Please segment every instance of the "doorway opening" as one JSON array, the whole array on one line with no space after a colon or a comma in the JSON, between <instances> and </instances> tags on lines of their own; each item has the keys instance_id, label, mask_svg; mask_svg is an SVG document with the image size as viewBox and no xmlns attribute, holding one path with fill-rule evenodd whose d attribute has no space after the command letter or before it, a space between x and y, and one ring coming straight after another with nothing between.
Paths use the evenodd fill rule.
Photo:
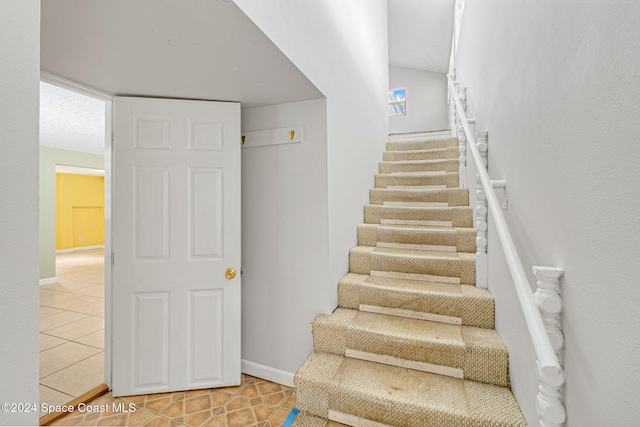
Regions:
<instances>
[{"instance_id":1,"label":"doorway opening","mask_svg":"<svg viewBox=\"0 0 640 427\"><path fill-rule=\"evenodd\" d=\"M110 164L111 104L107 96L89 96L80 86L43 73L41 84L40 112L40 402L52 406L67 404L105 382L107 370L105 340L108 322L105 322L106 285L105 253L110 254L110 172Z\"/></svg>"}]
</instances>

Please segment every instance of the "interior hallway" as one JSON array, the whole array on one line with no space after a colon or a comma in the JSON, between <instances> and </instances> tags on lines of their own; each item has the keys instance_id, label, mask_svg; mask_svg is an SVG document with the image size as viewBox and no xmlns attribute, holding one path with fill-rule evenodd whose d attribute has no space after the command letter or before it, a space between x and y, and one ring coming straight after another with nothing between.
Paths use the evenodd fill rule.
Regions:
<instances>
[{"instance_id":1,"label":"interior hallway","mask_svg":"<svg viewBox=\"0 0 640 427\"><path fill-rule=\"evenodd\" d=\"M60 254L56 255L56 275L58 283L40 287L40 402L55 405L65 404L104 382L104 249L96 249Z\"/></svg>"}]
</instances>

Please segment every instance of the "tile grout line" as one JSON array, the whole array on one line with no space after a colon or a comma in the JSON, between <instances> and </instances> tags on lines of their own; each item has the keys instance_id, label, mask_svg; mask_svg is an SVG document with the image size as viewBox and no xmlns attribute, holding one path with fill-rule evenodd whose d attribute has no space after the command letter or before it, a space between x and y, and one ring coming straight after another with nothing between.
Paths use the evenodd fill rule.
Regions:
<instances>
[{"instance_id":1,"label":"tile grout line","mask_svg":"<svg viewBox=\"0 0 640 427\"><path fill-rule=\"evenodd\" d=\"M185 422L185 401L186 393L174 392L168 392L169 396L164 396L160 398L172 397L171 401L156 411L150 410L144 407L148 400L152 395L144 395L143 401L135 404L139 410L143 410L148 413L150 417L138 426L147 426L152 424L152 420L162 419L168 423L173 427L180 425L189 426ZM290 398L295 394L295 389L286 386L278 385L287 389L274 392L283 394L283 398L277 406L263 402L259 404L269 407L272 411L268 418L262 421L258 421L254 405L247 408L239 408L231 413L243 410L250 409L253 417L256 422L251 426L265 426L270 425L272 421L279 411L288 414L291 409L282 406ZM228 425L227 413L224 406L235 398L242 398L250 401L254 400L241 394L242 391L251 385L258 386L253 382L246 382L245 378L237 390L233 392L225 391L223 387L217 390L229 395L228 400L220 407L218 407L216 411L212 411L210 417L196 425L201 426L211 422L214 418L220 415L224 415L224 422L227 427ZM183 405L181 416L174 418L170 418L160 413L176 403L175 394L182 394L181 398L177 401L182 401ZM93 421L98 424L103 419L109 418L109 416L101 418L91 417L91 419L82 418L75 423L77 424ZM108 396L112 401L127 404L132 403L123 398ZM128 423L133 413L129 413L126 418L124 425L134 425ZM209 394L217 389L205 389L208 391L202 395ZM182 418L182 423L174 420ZM76 418L71 416L67 418L72 420ZM201 396L197 395L190 398L191 399ZM258 388L258 394L262 394ZM249 381L254 378L252 376Z\"/></svg>"},{"instance_id":2,"label":"tile grout line","mask_svg":"<svg viewBox=\"0 0 640 427\"><path fill-rule=\"evenodd\" d=\"M251 383L241 384L240 388L232 394L224 405L220 407L208 418L200 425L204 425L213 420L217 415L225 415L225 424L227 424L227 411L225 411L225 405L237 397L251 401L254 400L240 394L248 385L257 385L253 382ZM274 416L278 410L284 410L281 405L285 403L292 394L294 389L290 389L285 392L283 392L285 396L282 400L279 406L275 406L262 401L259 403L272 409L274 409L267 419L259 423L263 424L269 422ZM176 402L169 402L168 404L156 411L147 410L143 405L141 408L155 415L144 423L144 425L149 424L156 415L173 423L174 419L169 418L160 413ZM257 422L258 418L255 413L254 407L253 405L247 408L241 408L229 412L233 413L242 410L249 409ZM225 392L223 387L219 391ZM184 412L182 417L184 420Z\"/></svg>"},{"instance_id":3,"label":"tile grout line","mask_svg":"<svg viewBox=\"0 0 640 427\"><path fill-rule=\"evenodd\" d=\"M97 295L97 291L103 287L102 278L104 271L101 265L102 261L100 256L81 259L73 256L62 257L56 256L57 283L40 287L39 312L50 313L39 318L46 329L39 332L39 337L55 344L38 353L45 364L53 362L52 356L60 356L59 361L66 365L69 359L61 346L70 343L78 349L92 354L84 355L74 362L53 371L39 379L39 386L73 399L77 392L78 387L65 379L68 373L76 372L84 364L93 365L92 361L104 358L104 348L78 341L105 328L93 329L101 323L93 318L100 318L104 323L104 317L100 316L99 307L81 312L85 307L96 304L104 304L104 295ZM71 322L63 322L53 327L48 327L56 322L55 315L60 319L77 318ZM52 376L58 376L54 382ZM42 384L47 381L51 384ZM65 336L59 336L61 332Z\"/></svg>"},{"instance_id":4,"label":"tile grout line","mask_svg":"<svg viewBox=\"0 0 640 427\"><path fill-rule=\"evenodd\" d=\"M71 367L72 367L86 360L99 355L102 353L103 356L104 351L101 351L78 361L74 363L63 368L46 375L46 376L40 378L40 381L45 379L52 375L53 375ZM40 383L42 385L51 388L53 387L49 386L48 386L44 384ZM63 393L68 394L68 393L57 390ZM88 346L86 347L90 347L92 346ZM91 347L94 348L96 347ZM76 397L78 396L73 396Z\"/></svg>"},{"instance_id":5,"label":"tile grout line","mask_svg":"<svg viewBox=\"0 0 640 427\"><path fill-rule=\"evenodd\" d=\"M60 390L58 390L50 386L48 386L43 384L39 384L39 386L50 389L51 390L56 391L56 392L64 394L73 398L75 398L75 396L73 396Z\"/></svg>"}]
</instances>

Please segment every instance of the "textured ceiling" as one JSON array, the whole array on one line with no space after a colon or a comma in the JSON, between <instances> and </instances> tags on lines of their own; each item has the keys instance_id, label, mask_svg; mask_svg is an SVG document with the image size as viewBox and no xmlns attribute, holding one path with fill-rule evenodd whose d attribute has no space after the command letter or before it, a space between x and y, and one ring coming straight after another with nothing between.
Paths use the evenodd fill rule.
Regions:
<instances>
[{"instance_id":1,"label":"textured ceiling","mask_svg":"<svg viewBox=\"0 0 640 427\"><path fill-rule=\"evenodd\" d=\"M105 148L105 103L101 101L52 85L40 82L40 144L46 146L103 155Z\"/></svg>"},{"instance_id":2,"label":"textured ceiling","mask_svg":"<svg viewBox=\"0 0 640 427\"><path fill-rule=\"evenodd\" d=\"M448 71L453 36L455 0L388 0L389 44L389 63L394 66L445 73Z\"/></svg>"},{"instance_id":3,"label":"textured ceiling","mask_svg":"<svg viewBox=\"0 0 640 427\"><path fill-rule=\"evenodd\" d=\"M112 94L242 102L244 107L276 104L322 98L322 94L234 3L227 0L90 0L50 0L41 2L41 69L59 76Z\"/></svg>"}]
</instances>

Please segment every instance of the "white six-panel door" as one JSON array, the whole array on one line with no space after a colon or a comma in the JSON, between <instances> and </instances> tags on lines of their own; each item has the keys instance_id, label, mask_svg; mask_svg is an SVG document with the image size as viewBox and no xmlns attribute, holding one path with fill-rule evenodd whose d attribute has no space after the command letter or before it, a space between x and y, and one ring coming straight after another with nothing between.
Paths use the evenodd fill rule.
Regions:
<instances>
[{"instance_id":1,"label":"white six-panel door","mask_svg":"<svg viewBox=\"0 0 640 427\"><path fill-rule=\"evenodd\" d=\"M231 103L123 97L115 97L113 237L113 392L115 396L237 385L240 379L240 104Z\"/></svg>"}]
</instances>

